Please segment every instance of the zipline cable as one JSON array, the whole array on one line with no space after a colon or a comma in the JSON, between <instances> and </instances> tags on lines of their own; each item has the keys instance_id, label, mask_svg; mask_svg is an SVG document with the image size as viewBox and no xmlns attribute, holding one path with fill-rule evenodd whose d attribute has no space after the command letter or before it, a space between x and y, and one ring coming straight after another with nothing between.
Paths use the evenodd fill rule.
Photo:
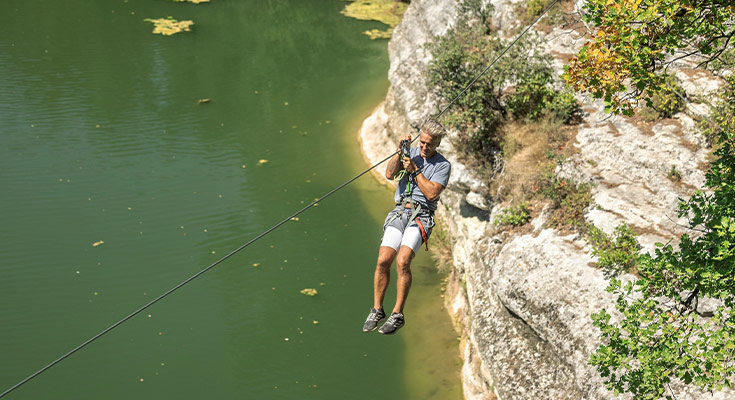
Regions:
<instances>
[{"instance_id":1,"label":"zipline cable","mask_svg":"<svg viewBox=\"0 0 735 400\"><path fill-rule=\"evenodd\" d=\"M1 394L0 398L11 392L25 383L29 381L76 352L133 317L167 296L221 263L243 249L276 229L290 220L354 181L395 155L397 152L394 153L357 175L340 185L301 209L255 237L239 247L177 285L115 323L60 357L13 386Z\"/></svg>"},{"instance_id":2,"label":"zipline cable","mask_svg":"<svg viewBox=\"0 0 735 400\"><path fill-rule=\"evenodd\" d=\"M200 271L123 318L37 371L0 394L0 398L3 397L60 362L138 314L216 266L287 222L343 188L391 158L400 151L396 151L387 157L315 200L311 203L250 240ZM555 0L529 25L479 74L438 114L433 118L438 119L481 77L523 36L547 13L552 6L560 0Z\"/></svg>"}]
</instances>

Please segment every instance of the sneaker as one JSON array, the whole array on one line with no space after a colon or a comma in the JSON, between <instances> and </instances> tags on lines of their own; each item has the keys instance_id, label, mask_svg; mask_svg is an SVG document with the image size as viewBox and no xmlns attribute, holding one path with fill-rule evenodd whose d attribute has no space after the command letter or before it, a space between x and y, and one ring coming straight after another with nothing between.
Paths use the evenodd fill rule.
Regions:
<instances>
[{"instance_id":1,"label":"sneaker","mask_svg":"<svg viewBox=\"0 0 735 400\"><path fill-rule=\"evenodd\" d=\"M393 334L405 324L404 314L400 313L393 312L385 323L380 327L379 332L383 334Z\"/></svg>"},{"instance_id":2,"label":"sneaker","mask_svg":"<svg viewBox=\"0 0 735 400\"><path fill-rule=\"evenodd\" d=\"M363 332L368 332L372 331L376 329L379 322L386 318L386 315L382 308L378 310L372 307L369 314L363 327Z\"/></svg>"}]
</instances>

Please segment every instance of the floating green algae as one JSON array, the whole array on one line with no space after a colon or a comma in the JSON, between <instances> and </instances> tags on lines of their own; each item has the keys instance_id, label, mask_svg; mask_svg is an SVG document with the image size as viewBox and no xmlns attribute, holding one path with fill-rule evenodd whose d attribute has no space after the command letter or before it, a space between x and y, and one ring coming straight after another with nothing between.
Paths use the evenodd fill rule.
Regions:
<instances>
[{"instance_id":1,"label":"floating green algae","mask_svg":"<svg viewBox=\"0 0 735 400\"><path fill-rule=\"evenodd\" d=\"M406 3L393 0L354 0L344 8L341 12L345 16L362 20L373 20L381 22L389 26L387 30L382 30L374 29L363 32L364 34L369 35L371 39L390 38L394 29L399 23L408 6Z\"/></svg>"},{"instance_id":2,"label":"floating green algae","mask_svg":"<svg viewBox=\"0 0 735 400\"><path fill-rule=\"evenodd\" d=\"M170 16L164 18L152 19L148 18L143 21L150 22L154 24L153 34L159 34L168 36L184 31L191 31L190 27L194 25L194 22L190 20L178 21Z\"/></svg>"}]
</instances>

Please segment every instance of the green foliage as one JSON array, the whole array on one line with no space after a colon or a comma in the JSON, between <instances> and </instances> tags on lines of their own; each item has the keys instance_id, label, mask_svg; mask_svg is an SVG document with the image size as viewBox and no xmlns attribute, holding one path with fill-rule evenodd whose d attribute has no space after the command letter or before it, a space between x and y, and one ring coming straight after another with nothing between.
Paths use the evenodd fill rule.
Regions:
<instances>
[{"instance_id":1,"label":"green foliage","mask_svg":"<svg viewBox=\"0 0 735 400\"><path fill-rule=\"evenodd\" d=\"M479 155L481 159L491 160L500 142L500 127L510 118L536 120L546 114L558 115L565 121L571 121L578 109L575 98L569 94L561 94L552 88L553 74L549 56L543 53L537 42L527 39L521 39L502 57L497 61L492 70L480 77L475 84L462 95L448 112L444 122L451 127L466 133L464 144L469 152ZM433 56L428 72L428 85L435 88L439 96L448 102L454 98L507 47L508 43L494 35L490 27L481 20L490 16L480 9L478 17L470 21L460 21L445 35L436 39L428 48ZM463 3L467 7L480 7L471 1Z\"/></svg>"},{"instance_id":2,"label":"green foliage","mask_svg":"<svg viewBox=\"0 0 735 400\"><path fill-rule=\"evenodd\" d=\"M647 105L642 108L641 113L644 118L650 122L657 119L664 118L671 118L674 114L683 110L685 105L684 101L681 99L677 93L682 93L683 89L678 84L674 78L669 76L664 79L664 84L661 89L653 93L647 100Z\"/></svg>"},{"instance_id":3,"label":"green foliage","mask_svg":"<svg viewBox=\"0 0 735 400\"><path fill-rule=\"evenodd\" d=\"M679 217L688 219L689 228L696 235L682 234L678 246L658 244L654 254L644 254L639 257L637 266L639 277L624 284L618 279L611 279L608 291L617 294L615 319L606 309L592 315L594 325L601 330L603 342L590 358L608 388L617 394L628 393L636 399L676 398L668 384L675 379L710 392L733 385L735 376L735 245L735 135L733 79L729 79L729 85L720 101L712 111L713 122L702 123L702 130L710 138L716 158L706 175L705 190L697 192L678 206ZM658 113L669 115L679 107L673 97L665 94L656 101L654 94L667 88L665 75L658 73L677 58L675 51L688 48L682 57L702 55L711 66L732 56L732 39L735 35L735 8L731 3L718 0L587 0L583 19L595 26L594 39L586 44L566 68L565 79L575 89L603 99L608 111L630 115L633 108L643 99ZM712 316L698 313L697 308L702 297L718 305Z\"/></svg>"},{"instance_id":4,"label":"green foliage","mask_svg":"<svg viewBox=\"0 0 735 400\"><path fill-rule=\"evenodd\" d=\"M554 0L529 0L526 4L526 8L525 13L522 19L525 25L529 24L535 20Z\"/></svg>"},{"instance_id":5,"label":"green foliage","mask_svg":"<svg viewBox=\"0 0 735 400\"><path fill-rule=\"evenodd\" d=\"M689 56L697 55L705 57L705 63L718 58L723 52L732 47L731 39L735 33L735 26L731 22L735 16L735 8L730 3L719 0L684 1L678 0L587 0L582 18L590 25L594 25L593 40L584 45L566 68L565 78L576 90L588 93L604 100L607 110L617 113L622 112L629 115L640 100L647 98L665 87L663 76L658 73L676 59L688 56L672 57L677 50L686 48Z\"/></svg>"},{"instance_id":6,"label":"green foliage","mask_svg":"<svg viewBox=\"0 0 735 400\"><path fill-rule=\"evenodd\" d=\"M735 48L729 47L724 50L721 55L712 61L707 65L707 69L718 75L722 75L722 72L735 68Z\"/></svg>"},{"instance_id":7,"label":"green foliage","mask_svg":"<svg viewBox=\"0 0 735 400\"><path fill-rule=\"evenodd\" d=\"M590 363L596 366L607 387L617 393L629 392L637 399L658 399L666 395L667 385L674 378L712 392L733 384L735 376L735 316L732 311L735 305L735 133L727 125L732 120L724 120L716 132L714 153L717 158L706 175L705 191L698 191L689 199L680 203L678 211L679 217L686 217L690 228L696 235L682 234L678 247L658 244L654 255L642 254L638 268L640 279L623 284L614 278L607 289L618 295L616 307L621 316L620 321L612 323L610 314L605 310L593 315L594 325L601 330L604 342L590 358ZM697 306L700 298L712 299L720 304L712 317L705 318L697 313Z\"/></svg>"},{"instance_id":8,"label":"green foliage","mask_svg":"<svg viewBox=\"0 0 735 400\"><path fill-rule=\"evenodd\" d=\"M554 0L530 0L527 2L527 6L524 21L528 23L532 21L542 13L542 11L549 5L546 3L550 3Z\"/></svg>"},{"instance_id":9,"label":"green foliage","mask_svg":"<svg viewBox=\"0 0 735 400\"><path fill-rule=\"evenodd\" d=\"M430 256L434 261L440 274L448 274L451 270L453 266L452 244L448 226L444 218L436 216L435 221L435 225L431 232L432 245L429 249Z\"/></svg>"},{"instance_id":10,"label":"green foliage","mask_svg":"<svg viewBox=\"0 0 735 400\"><path fill-rule=\"evenodd\" d=\"M520 226L526 224L530 219L531 215L530 214L528 202L523 202L517 205L509 207L503 210L499 216L495 219L494 224L497 225L501 225Z\"/></svg>"},{"instance_id":11,"label":"green foliage","mask_svg":"<svg viewBox=\"0 0 735 400\"><path fill-rule=\"evenodd\" d=\"M709 145L714 145L719 132L724 130L731 132L735 132L735 75L731 75L725 78L728 84L724 89L721 95L720 101L716 102L711 111L710 117L701 121L699 126L701 133L707 138Z\"/></svg>"},{"instance_id":12,"label":"green foliage","mask_svg":"<svg viewBox=\"0 0 735 400\"><path fill-rule=\"evenodd\" d=\"M587 230L587 238L592 247L592 254L598 257L598 264L602 269L619 272L631 272L636 266L638 262L641 247L637 240L637 236L629 226L622 224L616 227L612 235L609 235L595 226L590 224Z\"/></svg>"},{"instance_id":13,"label":"green foliage","mask_svg":"<svg viewBox=\"0 0 735 400\"><path fill-rule=\"evenodd\" d=\"M677 182L681 181L682 177L680 172L678 171L674 165L672 165L671 168L667 174L667 178L673 182Z\"/></svg>"},{"instance_id":14,"label":"green foliage","mask_svg":"<svg viewBox=\"0 0 735 400\"><path fill-rule=\"evenodd\" d=\"M555 92L551 99L544 104L544 108L550 115L566 124L577 124L581 122L582 118L582 112L577 101L572 92L564 90Z\"/></svg>"},{"instance_id":15,"label":"green foliage","mask_svg":"<svg viewBox=\"0 0 735 400\"><path fill-rule=\"evenodd\" d=\"M502 42L498 39L488 40L481 29L458 23L455 28L430 45L430 50L433 55L433 59L429 67L429 85L436 87L440 96L448 102L457 96L462 90L502 47ZM497 132L503 121L505 111L499 101L504 81L508 79L502 72L498 74L486 74L455 103L446 116L445 123L449 126L469 134L467 142L470 151L478 153L484 157L490 157L498 141Z\"/></svg>"},{"instance_id":16,"label":"green foliage","mask_svg":"<svg viewBox=\"0 0 735 400\"><path fill-rule=\"evenodd\" d=\"M538 192L544 197L552 201L551 206L553 211L550 219L548 225L557 229L566 228L570 228L576 230L583 229L586 225L584 218L584 213L587 207L592 203L591 186L585 183L577 183L569 179L560 177L554 173L553 168L550 166L538 183Z\"/></svg>"},{"instance_id":17,"label":"green foliage","mask_svg":"<svg viewBox=\"0 0 735 400\"><path fill-rule=\"evenodd\" d=\"M463 19L460 23L471 23L475 22L478 23L485 28L485 33L488 34L491 32L491 17L494 7L492 4L483 4L484 0L462 0L457 6L457 12Z\"/></svg>"},{"instance_id":18,"label":"green foliage","mask_svg":"<svg viewBox=\"0 0 735 400\"><path fill-rule=\"evenodd\" d=\"M517 13L523 24L526 25L533 23L543 12L548 7L552 4L554 0L530 0L527 2L522 2L516 3ZM565 13L564 7L573 7L573 0L560 0L557 4L548 11L544 18L540 20L540 23L550 26L554 26L563 25L569 22L572 22L573 18L570 14Z\"/></svg>"},{"instance_id":19,"label":"green foliage","mask_svg":"<svg viewBox=\"0 0 735 400\"><path fill-rule=\"evenodd\" d=\"M507 97L505 104L510 114L517 119L525 119L529 121L538 121L546 114L565 123L571 123L578 122L581 117L581 111L577 101L573 94L567 91L559 91L552 88L549 84L553 80L548 69L540 69L533 71L529 71L524 80L520 81L515 88L515 92Z\"/></svg>"}]
</instances>

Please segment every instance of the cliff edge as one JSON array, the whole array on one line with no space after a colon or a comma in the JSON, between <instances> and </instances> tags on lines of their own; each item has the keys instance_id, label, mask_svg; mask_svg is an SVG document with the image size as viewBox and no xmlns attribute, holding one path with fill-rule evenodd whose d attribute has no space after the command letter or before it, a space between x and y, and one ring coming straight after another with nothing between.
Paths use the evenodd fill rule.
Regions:
<instances>
[{"instance_id":1,"label":"cliff edge","mask_svg":"<svg viewBox=\"0 0 735 400\"><path fill-rule=\"evenodd\" d=\"M543 212L531 222L530 232L521 234L498 230L492 221L499 208L481 195L487 185L457 159L451 134L438 149L453 163L451 182L442 195L439 215L448 225L453 257L446 305L462 338L460 349L464 364L461 372L465 399L611 399L617 396L606 390L598 373L587 361L600 342L600 332L592 325L591 314L603 308L614 310L614 296L606 292L607 278L596 265L588 244L579 234L565 234L543 227L548 215ZM585 115L576 132L575 154L558 173L592 184L593 207L588 208L585 218L608 233L623 221L637 231L644 250L651 250L655 242L665 242L683 233L675 211L680 198L685 198L703 185L708 151L691 115L707 113L706 105L692 104L672 118L650 123L604 114L602 103L578 96ZM415 135L418 121L437 112L439 101L426 86L425 72L432 57L425 47L435 36L444 34L458 19L456 0L413 0L389 43L391 86L384 102L364 121L360 134L365 155L373 164L394 151L399 137L409 132ZM557 72L585 41L579 34L555 28L546 33L534 30L554 57ZM690 98L712 96L724 83L709 74L681 63L675 75ZM735 392L726 390L711 395L675 382L671 387L678 399L735 399ZM492 1L495 8L493 19L502 27L516 27L513 1ZM666 176L673 166L682 178L676 183Z\"/></svg>"}]
</instances>

